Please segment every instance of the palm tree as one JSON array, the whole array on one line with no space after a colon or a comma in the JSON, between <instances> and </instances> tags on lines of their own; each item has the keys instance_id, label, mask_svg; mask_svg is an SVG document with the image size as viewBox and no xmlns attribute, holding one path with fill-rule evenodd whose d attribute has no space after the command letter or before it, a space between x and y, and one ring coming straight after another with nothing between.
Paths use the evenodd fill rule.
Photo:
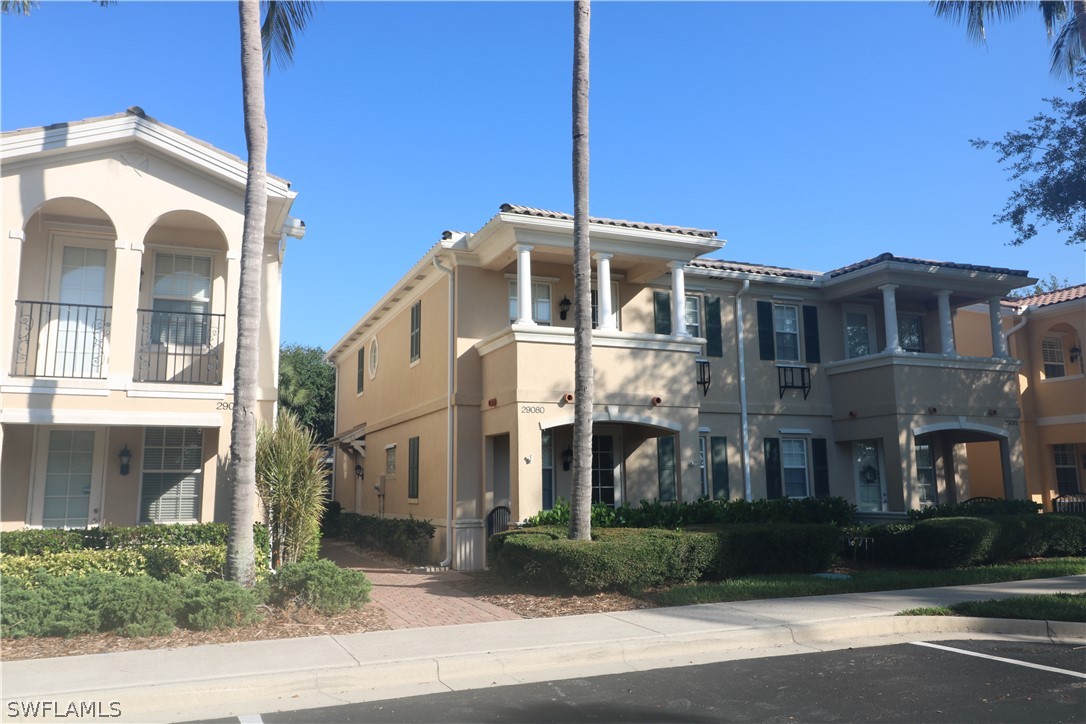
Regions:
<instances>
[{"instance_id":1,"label":"palm tree","mask_svg":"<svg viewBox=\"0 0 1086 724\"><path fill-rule=\"evenodd\" d=\"M248 160L239 284L237 345L235 361L234 399L231 434L229 477L232 496L227 556L227 579L249 587L256 580L252 529L256 507L256 396L259 355L258 338L262 305L261 284L267 199L266 157L268 140L264 98L265 55L274 55L281 65L290 61L294 47L294 32L303 30L313 8L311 3L275 1L264 4L257 0L239 0L239 9L244 122ZM260 20L262 4L265 8L264 28Z\"/></svg>"},{"instance_id":2,"label":"palm tree","mask_svg":"<svg viewBox=\"0 0 1086 724\"><path fill-rule=\"evenodd\" d=\"M1081 62L1086 51L1086 0L936 0L930 3L938 17L947 17L956 22L965 22L968 36L980 43L986 43L986 24L993 20L1016 18L1032 6L1039 9L1049 39L1059 29L1052 43L1051 60L1051 71L1054 75L1070 77L1077 63Z\"/></svg>"},{"instance_id":3,"label":"palm tree","mask_svg":"<svg viewBox=\"0 0 1086 724\"><path fill-rule=\"evenodd\" d=\"M591 8L589 0L577 0L574 5L574 51L572 107L574 222L574 277L575 313L574 326L575 370L574 449L569 538L589 541L591 532L591 516L592 428L594 387L592 353L591 300L591 273L589 227L589 44ZM606 281L600 279L600 294L606 294Z\"/></svg>"}]
</instances>

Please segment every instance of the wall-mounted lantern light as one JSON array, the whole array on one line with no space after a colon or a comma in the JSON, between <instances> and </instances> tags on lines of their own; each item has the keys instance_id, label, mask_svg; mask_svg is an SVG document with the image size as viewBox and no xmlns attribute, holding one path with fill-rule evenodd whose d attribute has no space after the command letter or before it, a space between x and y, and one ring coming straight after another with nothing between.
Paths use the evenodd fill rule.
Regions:
<instances>
[{"instance_id":1,"label":"wall-mounted lantern light","mask_svg":"<svg viewBox=\"0 0 1086 724\"><path fill-rule=\"evenodd\" d=\"M1082 353L1082 348L1076 345L1069 350L1071 363L1074 364L1078 362L1081 357Z\"/></svg>"},{"instance_id":2,"label":"wall-mounted lantern light","mask_svg":"<svg viewBox=\"0 0 1086 724\"><path fill-rule=\"evenodd\" d=\"M573 460L573 453L572 449L567 447L562 454L562 463L564 471L569 471L571 467Z\"/></svg>"},{"instance_id":3,"label":"wall-mounted lantern light","mask_svg":"<svg viewBox=\"0 0 1086 724\"><path fill-rule=\"evenodd\" d=\"M567 316L572 304L570 300L564 294L563 298L559 304L560 314L560 320L566 320Z\"/></svg>"},{"instance_id":4,"label":"wall-mounted lantern light","mask_svg":"<svg viewBox=\"0 0 1086 724\"><path fill-rule=\"evenodd\" d=\"M125 444L124 448L119 452L118 456L120 463L120 473L122 476L129 475L131 458L132 457L131 453Z\"/></svg>"},{"instance_id":5,"label":"wall-mounted lantern light","mask_svg":"<svg viewBox=\"0 0 1086 724\"><path fill-rule=\"evenodd\" d=\"M354 470L355 474L359 479L363 479L364 475L364 470L362 465L359 463L355 465Z\"/></svg>"}]
</instances>

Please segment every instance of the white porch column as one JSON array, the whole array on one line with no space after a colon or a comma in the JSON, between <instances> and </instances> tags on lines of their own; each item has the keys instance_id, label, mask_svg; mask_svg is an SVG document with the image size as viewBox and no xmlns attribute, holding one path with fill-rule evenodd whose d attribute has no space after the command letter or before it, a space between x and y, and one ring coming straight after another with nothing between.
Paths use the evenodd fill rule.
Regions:
<instances>
[{"instance_id":1,"label":"white porch column","mask_svg":"<svg viewBox=\"0 0 1086 724\"><path fill-rule=\"evenodd\" d=\"M943 355L956 355L954 335L949 299L952 291L947 290L942 290L935 293L938 301L938 312L940 329L941 351Z\"/></svg>"},{"instance_id":2,"label":"white porch column","mask_svg":"<svg viewBox=\"0 0 1086 724\"><path fill-rule=\"evenodd\" d=\"M880 285L879 289L883 292L884 320L886 336L886 345L885 349L892 352L898 352L902 351L900 345L897 320L895 291L898 285L890 284Z\"/></svg>"},{"instance_id":3,"label":"white porch column","mask_svg":"<svg viewBox=\"0 0 1086 724\"><path fill-rule=\"evenodd\" d=\"M120 390L138 374L141 363L146 362L146 358L139 354L144 334L150 334L149 325L146 329L137 311L139 305L139 290L145 247L141 242L127 242L119 239L114 242L115 249L113 294L109 301L111 309L111 326L105 338L106 348L105 366L111 386Z\"/></svg>"},{"instance_id":4,"label":"white porch column","mask_svg":"<svg viewBox=\"0 0 1086 724\"><path fill-rule=\"evenodd\" d=\"M671 310L672 314L672 335L682 337L688 337L685 320L685 283L684 272L685 262L671 262L667 265L671 268L672 282Z\"/></svg>"},{"instance_id":5,"label":"white porch column","mask_svg":"<svg viewBox=\"0 0 1086 724\"><path fill-rule=\"evenodd\" d=\"M518 244L515 248L517 255L517 313L516 324L525 325L531 325L535 324L532 317L531 279L531 265L530 252L534 248L530 245Z\"/></svg>"},{"instance_id":6,"label":"white porch column","mask_svg":"<svg viewBox=\"0 0 1086 724\"><path fill-rule=\"evenodd\" d=\"M1008 358L1009 356L1006 340L1002 327L1001 316L1001 298L997 296L993 296L988 299L992 339L993 356L997 358Z\"/></svg>"},{"instance_id":7,"label":"white porch column","mask_svg":"<svg viewBox=\"0 0 1086 724\"><path fill-rule=\"evenodd\" d=\"M613 255L608 253L596 253L597 265L597 288L598 310L598 329L615 329L612 317L612 313L610 293L611 288L610 275L610 260Z\"/></svg>"}]
</instances>

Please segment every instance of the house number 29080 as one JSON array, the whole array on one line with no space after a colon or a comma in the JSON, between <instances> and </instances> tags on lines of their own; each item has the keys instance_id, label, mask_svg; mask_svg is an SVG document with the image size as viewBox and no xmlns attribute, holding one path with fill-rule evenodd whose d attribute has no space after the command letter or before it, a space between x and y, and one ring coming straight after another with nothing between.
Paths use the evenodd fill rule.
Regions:
<instances>
[{"instance_id":1,"label":"house number 29080","mask_svg":"<svg viewBox=\"0 0 1086 724\"><path fill-rule=\"evenodd\" d=\"M545 406L539 405L522 405L521 410L522 414L541 414L545 413Z\"/></svg>"}]
</instances>

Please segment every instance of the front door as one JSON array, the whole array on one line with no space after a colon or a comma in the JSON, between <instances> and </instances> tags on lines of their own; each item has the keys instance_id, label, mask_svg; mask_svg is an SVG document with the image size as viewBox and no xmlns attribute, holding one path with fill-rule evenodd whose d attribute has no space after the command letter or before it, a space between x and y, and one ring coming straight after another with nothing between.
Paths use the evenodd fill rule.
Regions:
<instances>
[{"instance_id":1,"label":"front door","mask_svg":"<svg viewBox=\"0 0 1086 724\"><path fill-rule=\"evenodd\" d=\"M31 521L45 528L81 528L96 525L100 522L100 499L104 458L105 430L90 428L41 428L38 437L38 450L34 514Z\"/></svg>"},{"instance_id":2,"label":"front door","mask_svg":"<svg viewBox=\"0 0 1086 724\"><path fill-rule=\"evenodd\" d=\"M605 504L613 507L621 504L622 493L620 455L620 438L617 432L597 431L592 436L592 502Z\"/></svg>"},{"instance_id":3,"label":"front door","mask_svg":"<svg viewBox=\"0 0 1086 724\"><path fill-rule=\"evenodd\" d=\"M887 504L882 466L878 440L862 440L854 442L853 447L854 468L857 482L857 506L860 511L869 512L886 511Z\"/></svg>"}]
</instances>

